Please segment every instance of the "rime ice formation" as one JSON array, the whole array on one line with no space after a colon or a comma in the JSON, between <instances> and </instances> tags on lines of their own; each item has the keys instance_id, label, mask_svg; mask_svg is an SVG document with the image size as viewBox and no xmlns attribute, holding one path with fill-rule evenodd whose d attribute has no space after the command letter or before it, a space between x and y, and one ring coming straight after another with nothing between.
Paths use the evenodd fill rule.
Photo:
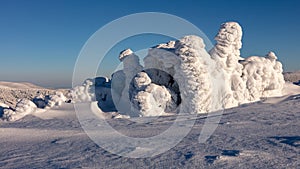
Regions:
<instances>
[{"instance_id":1,"label":"rime ice formation","mask_svg":"<svg viewBox=\"0 0 300 169\"><path fill-rule=\"evenodd\" d=\"M172 104L172 99L170 91L164 86L157 85L154 83L152 83L150 78L147 73L143 72L139 72L134 78L132 83L131 84L133 88L130 93L131 102L134 106L130 110L137 114L135 115L148 116L152 116L163 115L169 110L170 112L170 106L175 103Z\"/></svg>"},{"instance_id":2,"label":"rime ice formation","mask_svg":"<svg viewBox=\"0 0 300 169\"><path fill-rule=\"evenodd\" d=\"M220 29L215 38L216 42L215 46L208 52L205 49L205 45L202 38L193 35L184 37L176 41L171 41L165 44L160 44L150 49L147 55L144 59L144 67L140 65L138 56L128 49L121 52L119 58L123 65L123 70L116 71L112 76L111 89L111 95L112 101L115 107L120 113L124 113L132 117L137 116L153 116L162 115L166 113L192 113L190 114L212 112L224 108L228 108L237 106L241 104L257 101L262 97L281 96L284 83L282 72L282 64L277 60L277 56L271 51L264 57L252 56L244 59L240 55L240 50L242 46L242 28L237 22L228 22L221 25ZM75 99L90 101L94 97L90 86L94 84L86 84L90 81L86 81L85 84L74 89L75 93ZM76 96L81 93L83 96Z\"/></svg>"},{"instance_id":3,"label":"rime ice formation","mask_svg":"<svg viewBox=\"0 0 300 169\"><path fill-rule=\"evenodd\" d=\"M15 110L9 109L5 109L3 110L4 114L3 113L2 119L6 121L14 121L19 119L27 115L32 113L36 110L37 106L31 101L27 99L21 99L17 104Z\"/></svg>"},{"instance_id":4,"label":"rime ice formation","mask_svg":"<svg viewBox=\"0 0 300 169\"><path fill-rule=\"evenodd\" d=\"M134 76L138 73L143 69L139 62L139 57L133 53L130 49L125 49L127 50L122 51L119 56L120 61L123 63L123 70L115 72L112 77L112 85L113 99L115 106L120 113L125 113L131 116L138 116L133 112L131 110L132 108L129 96L129 90L130 84Z\"/></svg>"},{"instance_id":5,"label":"rime ice formation","mask_svg":"<svg viewBox=\"0 0 300 169\"><path fill-rule=\"evenodd\" d=\"M88 79L82 84L84 85L74 87L71 91L71 96L73 104L74 103L83 103L95 101L98 101L98 105L102 110L106 112L115 110L115 106L113 100L112 101L111 86L111 81L105 77L98 77L94 79Z\"/></svg>"},{"instance_id":6,"label":"rime ice formation","mask_svg":"<svg viewBox=\"0 0 300 169\"><path fill-rule=\"evenodd\" d=\"M62 92L58 91L53 94L47 95L45 96L41 95L36 97L32 100L35 105L39 108L51 108L55 106L59 106L66 102L68 100Z\"/></svg>"},{"instance_id":7,"label":"rime ice formation","mask_svg":"<svg viewBox=\"0 0 300 169\"><path fill-rule=\"evenodd\" d=\"M55 106L59 106L63 103L67 101L67 99L62 92L58 91L55 94L47 95L46 96L42 95L35 97L32 101L28 99L25 98L19 99L14 109L4 104L0 104L0 115L2 120L7 121L15 121L22 118L27 115L30 114L35 113L38 108L42 109L47 108L45 109L49 109Z\"/></svg>"},{"instance_id":8,"label":"rime ice formation","mask_svg":"<svg viewBox=\"0 0 300 169\"><path fill-rule=\"evenodd\" d=\"M282 74L283 68L282 70L282 65L280 62L276 61L277 59L276 55L272 52L270 52L264 57L260 57L254 56L246 58L242 63L244 67L242 77L246 84L246 90L244 94L248 102L256 101L260 99L260 97L264 97L281 96L282 94L282 90L284 83L284 79Z\"/></svg>"},{"instance_id":9,"label":"rime ice formation","mask_svg":"<svg viewBox=\"0 0 300 169\"><path fill-rule=\"evenodd\" d=\"M234 22L228 22L221 25L219 32L215 38L216 42L217 42L213 49L209 52L213 60L215 60L217 68L223 72L224 76L224 86L225 94L223 100L224 106L225 108L237 106L239 104L244 102L244 98L245 84L241 78L243 66L238 61L242 59L240 56L240 50L242 46L242 29L238 23Z\"/></svg>"},{"instance_id":10,"label":"rime ice formation","mask_svg":"<svg viewBox=\"0 0 300 169\"><path fill-rule=\"evenodd\" d=\"M83 85L74 87L71 92L71 95L70 93L73 102L89 102L94 100L95 96L94 90L92 90L92 88L94 84L92 80L90 79L88 79L84 81Z\"/></svg>"},{"instance_id":11,"label":"rime ice formation","mask_svg":"<svg viewBox=\"0 0 300 169\"><path fill-rule=\"evenodd\" d=\"M149 54L145 57L144 61L145 65L145 69L156 69L164 71L172 76L174 80L167 76L159 77L161 80L159 81L167 81L165 82L158 82L157 85L163 85L172 83L172 81L176 81L180 90L174 92L176 93L180 92L181 104L181 112L189 113L206 112L210 111L212 108L212 104L210 104L212 91L211 82L212 80L210 75L212 72L210 65L211 59L209 55L205 50L205 46L202 39L196 36L187 36L175 42L170 42L164 45L159 45L155 48L149 50Z\"/></svg>"},{"instance_id":12,"label":"rime ice formation","mask_svg":"<svg viewBox=\"0 0 300 169\"><path fill-rule=\"evenodd\" d=\"M46 107L50 108L56 106L58 106L63 105L61 104L67 101L67 99L62 92L55 92L57 93L53 95L49 95L47 101L46 100L47 104Z\"/></svg>"}]
</instances>

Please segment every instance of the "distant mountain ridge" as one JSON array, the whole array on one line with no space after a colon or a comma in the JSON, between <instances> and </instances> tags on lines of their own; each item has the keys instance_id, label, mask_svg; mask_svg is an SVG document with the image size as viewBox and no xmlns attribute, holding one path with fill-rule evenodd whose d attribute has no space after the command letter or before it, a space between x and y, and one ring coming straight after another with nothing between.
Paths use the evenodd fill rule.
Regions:
<instances>
[{"instance_id":1,"label":"distant mountain ridge","mask_svg":"<svg viewBox=\"0 0 300 169\"><path fill-rule=\"evenodd\" d=\"M45 88L40 86L27 82L14 82L0 81L0 88L4 88L17 89L42 89Z\"/></svg>"}]
</instances>

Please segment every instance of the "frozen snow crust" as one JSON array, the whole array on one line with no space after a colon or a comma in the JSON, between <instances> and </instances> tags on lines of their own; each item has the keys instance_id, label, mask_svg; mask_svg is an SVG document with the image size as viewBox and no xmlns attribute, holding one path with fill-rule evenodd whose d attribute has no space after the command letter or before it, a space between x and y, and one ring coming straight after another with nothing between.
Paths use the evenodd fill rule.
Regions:
<instances>
[{"instance_id":1,"label":"frozen snow crust","mask_svg":"<svg viewBox=\"0 0 300 169\"><path fill-rule=\"evenodd\" d=\"M98 80L86 80L83 85L73 88L73 102L81 102L98 101L98 105L102 109L106 108L109 112L114 110L131 117L148 116L156 116L180 113L198 114L199 113L207 113L226 108L230 108L246 103L258 101L264 97L281 96L284 83L285 83L282 72L282 64L278 61L274 52L269 52L265 57L253 56L246 58L240 57L240 50L242 46L242 28L237 22L228 22L221 25L220 29L215 38L216 42L215 46L209 51L205 51L205 45L201 37L192 35L184 37L176 41L171 41L165 44L160 44L148 50L148 54L143 61L145 66L141 66L139 58L131 49L126 49L120 53L119 58L123 65L123 69L116 72L112 75L111 81L107 79L102 85L95 85Z\"/></svg>"}]
</instances>

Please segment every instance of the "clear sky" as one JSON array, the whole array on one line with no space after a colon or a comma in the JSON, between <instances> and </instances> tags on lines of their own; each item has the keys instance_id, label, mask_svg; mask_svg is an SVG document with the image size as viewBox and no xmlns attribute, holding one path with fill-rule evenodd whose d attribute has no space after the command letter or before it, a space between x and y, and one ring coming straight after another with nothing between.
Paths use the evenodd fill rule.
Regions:
<instances>
[{"instance_id":1,"label":"clear sky","mask_svg":"<svg viewBox=\"0 0 300 169\"><path fill-rule=\"evenodd\" d=\"M0 0L0 80L11 81L26 81L49 87L70 87L74 65L77 57L82 47L91 35L101 27L113 20L126 15L141 12L163 12L179 16L189 21L199 27L207 36L214 43L213 39L217 32L221 23L228 21L237 21L243 26L243 47L241 53L243 57L254 55L264 56L270 50L274 51L283 63L285 71L292 71L300 69L300 45L299 41L300 37L300 1L255 0L247 1L238 0L226 1L211 0L207 1L185 0L178 1L174 0L128 1L123 0L118 1L112 0L108 1L76 0ZM160 38L156 40L152 37L144 46L155 44L168 39ZM112 61L119 56L112 56Z\"/></svg>"}]
</instances>

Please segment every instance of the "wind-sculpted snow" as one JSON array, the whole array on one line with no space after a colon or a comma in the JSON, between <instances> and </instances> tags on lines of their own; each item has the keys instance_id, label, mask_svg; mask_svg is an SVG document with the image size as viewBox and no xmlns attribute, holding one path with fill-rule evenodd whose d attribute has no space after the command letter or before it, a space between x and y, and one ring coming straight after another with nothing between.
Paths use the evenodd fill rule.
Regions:
<instances>
[{"instance_id":1,"label":"wind-sculpted snow","mask_svg":"<svg viewBox=\"0 0 300 169\"><path fill-rule=\"evenodd\" d=\"M284 79L282 73L282 64L278 61L275 53L271 52L265 57L252 56L245 59L240 56L240 50L242 46L242 28L237 22L228 22L221 25L220 29L215 38L216 42L215 46L208 52L205 49L205 45L201 37L192 35L184 37L176 41L171 41L165 44L160 44L155 47L149 49L147 55L144 59L144 67L140 65L138 56L128 49L121 52L119 58L123 65L124 69L118 71L113 74L111 83L112 91L107 93L112 99L112 103L119 112L131 116L157 116L169 113L188 113L192 114L201 113L206 113L226 108L230 108L246 103L257 101L264 97L281 96L284 83ZM92 101L95 96L92 89L93 83L87 80L83 86L75 87L73 101Z\"/></svg>"},{"instance_id":2,"label":"wind-sculpted snow","mask_svg":"<svg viewBox=\"0 0 300 169\"><path fill-rule=\"evenodd\" d=\"M92 91L93 83L91 79L86 79L82 86L78 86L74 87L72 91L71 92L72 101L75 102L89 102L94 100L95 98L95 93Z\"/></svg>"},{"instance_id":3,"label":"wind-sculpted snow","mask_svg":"<svg viewBox=\"0 0 300 169\"><path fill-rule=\"evenodd\" d=\"M0 118L5 121L15 121L20 119L27 115L31 114L36 112L37 109L45 109L43 108L49 109L56 106L60 106L68 100L64 95L62 92L58 91L54 93L56 94L45 95L47 96L42 95L42 94L36 97L31 100L25 98L19 99L15 106L14 105L15 109L5 104L0 104L1 111L0 114Z\"/></svg>"},{"instance_id":4,"label":"wind-sculpted snow","mask_svg":"<svg viewBox=\"0 0 300 169\"><path fill-rule=\"evenodd\" d=\"M65 101L66 103L67 99L62 92L57 92L57 93L53 95L49 95L48 98L46 107L50 107L49 108L56 106L61 106Z\"/></svg>"},{"instance_id":5,"label":"wind-sculpted snow","mask_svg":"<svg viewBox=\"0 0 300 169\"><path fill-rule=\"evenodd\" d=\"M104 77L98 77L94 79L88 79L82 84L84 85L74 87L71 91L70 96L73 103L87 103L89 102L98 101L98 105L102 110L106 112L115 111L115 106L112 99L111 88L111 81L108 79Z\"/></svg>"},{"instance_id":6,"label":"wind-sculpted snow","mask_svg":"<svg viewBox=\"0 0 300 169\"><path fill-rule=\"evenodd\" d=\"M260 100L260 97L264 97L281 96L282 94L282 90L284 83L284 79L282 73L282 64L276 60L278 59L272 51L265 57L261 57L253 56L248 58L242 63L244 67L242 79L246 82L246 89L245 93L244 93L246 97L248 102Z\"/></svg>"},{"instance_id":7,"label":"wind-sculpted snow","mask_svg":"<svg viewBox=\"0 0 300 169\"><path fill-rule=\"evenodd\" d=\"M172 100L170 92L165 86L156 85L155 83L152 83L150 77L144 72L139 72L135 78L134 76L133 87L135 88L131 93L130 99L133 106L132 111L138 111L134 113L138 114L137 115L141 114L143 116L152 116L163 115L169 108L170 110L169 106L174 104L175 103L172 104Z\"/></svg>"},{"instance_id":8,"label":"wind-sculpted snow","mask_svg":"<svg viewBox=\"0 0 300 169\"><path fill-rule=\"evenodd\" d=\"M243 66L238 61L242 59L240 56L240 50L242 46L242 29L238 23L232 22L228 22L221 25L219 32L216 36L215 39L217 43L214 47L210 52L211 58L215 61L217 69L223 72L224 76L224 92L225 90L224 97L224 107L227 108L236 106L240 104L240 103L244 103L245 97L244 99L245 84L241 78Z\"/></svg>"},{"instance_id":9,"label":"wind-sculpted snow","mask_svg":"<svg viewBox=\"0 0 300 169\"><path fill-rule=\"evenodd\" d=\"M6 121L14 121L19 119L27 115L32 113L36 110L37 106L31 101L27 99L21 99L17 104L15 110L9 109L4 109L4 113L2 119Z\"/></svg>"}]
</instances>

